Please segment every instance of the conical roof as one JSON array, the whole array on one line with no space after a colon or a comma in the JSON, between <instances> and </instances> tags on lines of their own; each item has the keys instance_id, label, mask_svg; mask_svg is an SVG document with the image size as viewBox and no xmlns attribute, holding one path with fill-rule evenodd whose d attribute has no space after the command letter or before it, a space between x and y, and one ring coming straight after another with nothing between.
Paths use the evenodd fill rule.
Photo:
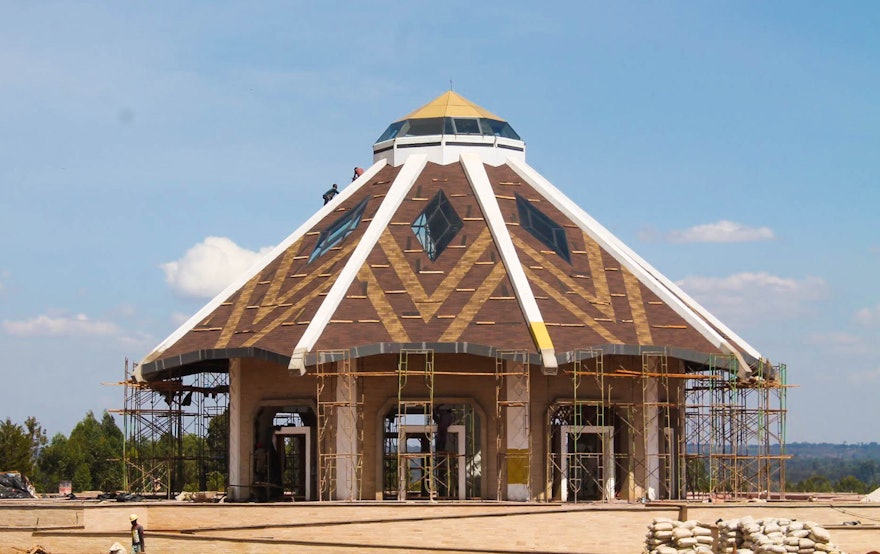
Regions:
<instances>
[{"instance_id":1,"label":"conical roof","mask_svg":"<svg viewBox=\"0 0 880 554\"><path fill-rule=\"evenodd\" d=\"M345 349L355 358L415 347L488 356L509 350L526 351L550 373L588 348L608 353L637 355L647 351L659 351L704 365L712 355L735 355L743 368L760 360L760 354L620 241L521 159L511 157L502 165L486 164L477 152L462 151L455 163L438 164L416 150L398 167L381 159L288 237L251 270L215 298L146 357L138 369L141 379L160 379L173 370L184 373L213 369L233 357L270 359L301 373L315 363L318 352Z\"/></svg>"},{"instance_id":2,"label":"conical roof","mask_svg":"<svg viewBox=\"0 0 880 554\"><path fill-rule=\"evenodd\" d=\"M435 99L410 113L399 120L414 119L419 119L443 117L474 117L491 119L501 121L505 120L488 111L451 90L442 94Z\"/></svg>"}]
</instances>

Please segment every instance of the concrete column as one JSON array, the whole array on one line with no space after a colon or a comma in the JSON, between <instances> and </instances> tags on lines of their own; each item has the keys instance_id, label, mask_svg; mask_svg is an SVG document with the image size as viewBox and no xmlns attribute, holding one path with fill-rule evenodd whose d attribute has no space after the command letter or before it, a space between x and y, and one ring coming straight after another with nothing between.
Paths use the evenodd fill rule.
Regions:
<instances>
[{"instance_id":1,"label":"concrete column","mask_svg":"<svg viewBox=\"0 0 880 554\"><path fill-rule=\"evenodd\" d=\"M644 479L647 500L655 500L660 490L660 430L658 382L657 377L648 377L644 397L646 405L643 407L645 424L645 470L646 474Z\"/></svg>"},{"instance_id":2,"label":"concrete column","mask_svg":"<svg viewBox=\"0 0 880 554\"><path fill-rule=\"evenodd\" d=\"M507 373L505 377L507 407L505 411L506 453L507 500L516 501L528 501L530 497L529 482L529 464L530 430L528 416L529 391L528 380L528 375L523 373L523 364L519 362L508 362Z\"/></svg>"},{"instance_id":3,"label":"concrete column","mask_svg":"<svg viewBox=\"0 0 880 554\"><path fill-rule=\"evenodd\" d=\"M232 500L243 500L249 495L250 473L248 469L248 456L242 449L241 437L242 423L242 382L241 359L231 359L229 366L229 406L228 410L229 422L229 481L230 487L229 494Z\"/></svg>"},{"instance_id":4,"label":"concrete column","mask_svg":"<svg viewBox=\"0 0 880 554\"><path fill-rule=\"evenodd\" d=\"M358 453L357 434L357 384L354 375L347 373L340 373L336 381L336 389L335 393L337 405L336 416L336 500L357 500L358 493L357 472L357 457ZM336 362L340 367L343 362Z\"/></svg>"}]
</instances>

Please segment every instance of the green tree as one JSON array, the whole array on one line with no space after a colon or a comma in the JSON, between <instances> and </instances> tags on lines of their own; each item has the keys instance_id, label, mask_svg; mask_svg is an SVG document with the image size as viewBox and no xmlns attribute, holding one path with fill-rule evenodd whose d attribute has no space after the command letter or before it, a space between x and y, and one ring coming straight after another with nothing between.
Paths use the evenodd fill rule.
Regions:
<instances>
[{"instance_id":1,"label":"green tree","mask_svg":"<svg viewBox=\"0 0 880 554\"><path fill-rule=\"evenodd\" d=\"M67 439L61 434L56 435L48 445L42 449L39 462L40 470L40 479L39 483L43 490L55 490L59 481L70 480L75 491L92 490L112 491L121 489L122 483L122 453L123 435L110 414L105 411L100 423L90 410L83 420L76 425Z\"/></svg>"},{"instance_id":2,"label":"green tree","mask_svg":"<svg viewBox=\"0 0 880 554\"><path fill-rule=\"evenodd\" d=\"M9 418L0 424L0 470L16 470L33 480L37 477L37 462L41 449L47 442L45 432L35 417L28 417L23 426L12 422Z\"/></svg>"},{"instance_id":3,"label":"green tree","mask_svg":"<svg viewBox=\"0 0 880 554\"><path fill-rule=\"evenodd\" d=\"M38 492L56 492L59 482L66 480L72 480L74 468L68 453L68 439L62 433L54 435L49 444L42 449L38 461L38 479L36 485Z\"/></svg>"},{"instance_id":4,"label":"green tree","mask_svg":"<svg viewBox=\"0 0 880 554\"><path fill-rule=\"evenodd\" d=\"M16 470L27 476L33 474L33 444L26 429L21 425L12 422L8 417L4 422L0 423L0 470L7 471Z\"/></svg>"},{"instance_id":5,"label":"green tree","mask_svg":"<svg viewBox=\"0 0 880 554\"><path fill-rule=\"evenodd\" d=\"M867 486L858 478L852 475L848 475L838 480L834 485L834 490L837 492L846 492L862 494L867 493Z\"/></svg>"},{"instance_id":6,"label":"green tree","mask_svg":"<svg viewBox=\"0 0 880 554\"><path fill-rule=\"evenodd\" d=\"M804 492L832 492L833 489L831 481L824 475L815 474L800 482L796 486L796 490Z\"/></svg>"},{"instance_id":7,"label":"green tree","mask_svg":"<svg viewBox=\"0 0 880 554\"><path fill-rule=\"evenodd\" d=\"M207 435L205 443L207 464L206 471L206 488L214 490L221 490L225 489L228 473L228 460L229 414L227 409L222 413L213 417L209 422Z\"/></svg>"},{"instance_id":8,"label":"green tree","mask_svg":"<svg viewBox=\"0 0 880 554\"><path fill-rule=\"evenodd\" d=\"M41 450L47 443L47 439L46 434L42 427L38 422L35 417L31 416L25 420L25 426L31 445L31 456L34 463L37 461Z\"/></svg>"}]
</instances>

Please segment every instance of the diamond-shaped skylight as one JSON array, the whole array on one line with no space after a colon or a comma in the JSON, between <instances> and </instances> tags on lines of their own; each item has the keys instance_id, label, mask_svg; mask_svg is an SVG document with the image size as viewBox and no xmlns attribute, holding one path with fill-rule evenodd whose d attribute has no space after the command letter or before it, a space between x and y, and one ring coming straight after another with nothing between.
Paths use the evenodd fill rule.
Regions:
<instances>
[{"instance_id":1,"label":"diamond-shaped skylight","mask_svg":"<svg viewBox=\"0 0 880 554\"><path fill-rule=\"evenodd\" d=\"M320 257L329 250L338 244L356 229L361 220L368 201L367 197L350 211L332 223L328 228L321 232L319 239L314 249L309 258L309 263Z\"/></svg>"},{"instance_id":2,"label":"diamond-shaped skylight","mask_svg":"<svg viewBox=\"0 0 880 554\"><path fill-rule=\"evenodd\" d=\"M546 246L554 251L567 262L571 264L570 252L564 228L555 222L537 208L523 196L516 194L516 202L521 226Z\"/></svg>"},{"instance_id":3,"label":"diamond-shaped skylight","mask_svg":"<svg viewBox=\"0 0 880 554\"><path fill-rule=\"evenodd\" d=\"M462 221L453 208L445 194L440 190L432 199L412 223L411 228L431 261L435 261L462 227Z\"/></svg>"}]
</instances>

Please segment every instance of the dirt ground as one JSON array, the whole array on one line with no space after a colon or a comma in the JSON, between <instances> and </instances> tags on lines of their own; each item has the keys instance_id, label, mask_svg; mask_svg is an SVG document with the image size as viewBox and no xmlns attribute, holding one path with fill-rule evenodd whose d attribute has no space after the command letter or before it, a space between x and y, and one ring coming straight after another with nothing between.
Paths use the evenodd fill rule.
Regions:
<instances>
[{"instance_id":1,"label":"dirt ground","mask_svg":"<svg viewBox=\"0 0 880 554\"><path fill-rule=\"evenodd\" d=\"M106 553L114 541L128 546L128 514L137 513L146 530L148 552L233 553L295 552L300 553L350 552L371 554L426 553L524 553L637 554L642 552L647 525L656 517L698 520L706 524L747 515L755 517L781 517L814 521L829 529L833 541L849 554L863 554L880 548L880 504L798 503L789 502L692 504L570 504L471 502L456 503L368 502L346 503L212 504L165 501L127 503L72 500L6 501L0 501L0 554L22 553L38 544L51 554Z\"/></svg>"}]
</instances>

